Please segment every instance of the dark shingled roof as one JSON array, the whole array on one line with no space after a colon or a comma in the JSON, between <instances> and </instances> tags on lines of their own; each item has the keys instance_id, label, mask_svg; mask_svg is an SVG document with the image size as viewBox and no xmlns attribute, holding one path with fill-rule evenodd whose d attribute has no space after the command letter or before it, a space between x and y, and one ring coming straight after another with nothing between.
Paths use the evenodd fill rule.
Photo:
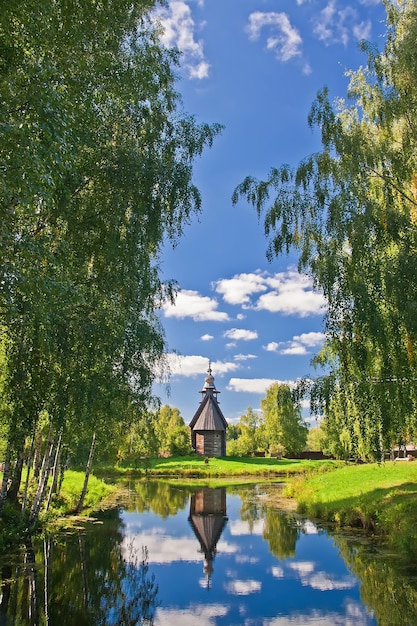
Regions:
<instances>
[{"instance_id":1,"label":"dark shingled roof","mask_svg":"<svg viewBox=\"0 0 417 626\"><path fill-rule=\"evenodd\" d=\"M228 425L226 420L224 417L216 399L209 390L204 397L189 425L192 430L199 431L225 431Z\"/></svg>"}]
</instances>

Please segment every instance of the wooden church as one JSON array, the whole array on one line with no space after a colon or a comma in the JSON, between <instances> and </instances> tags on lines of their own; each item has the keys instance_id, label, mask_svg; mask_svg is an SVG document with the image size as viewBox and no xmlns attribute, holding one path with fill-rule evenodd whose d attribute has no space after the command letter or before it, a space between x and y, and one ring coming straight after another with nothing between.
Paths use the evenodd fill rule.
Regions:
<instances>
[{"instance_id":1,"label":"wooden church","mask_svg":"<svg viewBox=\"0 0 417 626\"><path fill-rule=\"evenodd\" d=\"M226 455L226 431L228 424L221 411L217 397L220 392L216 389L211 369L211 363L209 363L208 375L205 380L204 388L200 391L202 398L199 406L189 425L191 432L191 438L192 446L196 454L208 457L220 457Z\"/></svg>"}]
</instances>

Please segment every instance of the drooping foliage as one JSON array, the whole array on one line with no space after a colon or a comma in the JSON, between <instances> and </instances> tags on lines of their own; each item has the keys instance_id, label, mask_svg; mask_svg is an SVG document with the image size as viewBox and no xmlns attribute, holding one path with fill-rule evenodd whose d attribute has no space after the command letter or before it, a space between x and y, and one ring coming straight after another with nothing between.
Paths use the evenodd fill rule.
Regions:
<instances>
[{"instance_id":1,"label":"drooping foliage","mask_svg":"<svg viewBox=\"0 0 417 626\"><path fill-rule=\"evenodd\" d=\"M47 411L54 451L59 439L67 448L72 437L82 430L90 440L93 431L105 438L107 419L132 417L131 404L143 406L149 399L156 365L164 351L164 335L154 310L173 293L174 285L161 283L157 257L165 239L175 242L194 213L200 209L200 195L192 181L192 164L221 129L218 125L199 124L182 110L180 98L176 91L174 70L179 54L161 46L151 15L155 0L112 0L103 3L78 0L19 0L3 4L0 14L0 253L1 423L8 436L0 508L10 484L9 475L20 471L19 459L28 458L28 437L36 438L41 413Z\"/></svg>"},{"instance_id":2,"label":"drooping foliage","mask_svg":"<svg viewBox=\"0 0 417 626\"><path fill-rule=\"evenodd\" d=\"M327 345L316 361L327 368L328 375L317 380L313 392L313 408L324 411L336 430L347 433L352 454L366 458L378 458L392 443L416 434L417 426L417 281L417 79L417 9L411 0L386 2L387 32L385 47L381 52L365 42L362 47L367 56L367 64L351 73L347 100L331 101L327 89L321 90L311 109L308 123L321 129L322 150L306 158L294 169L286 165L272 169L268 178L263 181L248 177L235 189L234 202L242 195L255 206L259 215L264 215L265 233L269 240L267 255L271 258L291 249L299 250L299 269L307 271L325 294L328 304L326 319Z\"/></svg>"}]
</instances>

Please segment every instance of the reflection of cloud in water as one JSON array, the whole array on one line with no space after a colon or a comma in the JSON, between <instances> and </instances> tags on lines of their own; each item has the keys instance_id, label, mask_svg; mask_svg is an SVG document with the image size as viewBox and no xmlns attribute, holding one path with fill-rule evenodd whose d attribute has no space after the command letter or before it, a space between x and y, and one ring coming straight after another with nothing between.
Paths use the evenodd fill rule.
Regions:
<instances>
[{"instance_id":1,"label":"reflection of cloud in water","mask_svg":"<svg viewBox=\"0 0 417 626\"><path fill-rule=\"evenodd\" d=\"M141 554L142 546L147 546L149 558L149 563L170 563L176 561L201 561L201 555L198 550L195 539L187 537L180 537L172 538L158 534L153 534L143 533L124 537L122 547L125 560L128 555L127 547L131 545Z\"/></svg>"},{"instance_id":2,"label":"reflection of cloud in water","mask_svg":"<svg viewBox=\"0 0 417 626\"><path fill-rule=\"evenodd\" d=\"M299 574L304 575L311 573L314 571L314 562L303 561L299 561L297 562L289 563L289 568L290 568L298 572Z\"/></svg>"},{"instance_id":3,"label":"reflection of cloud in water","mask_svg":"<svg viewBox=\"0 0 417 626\"><path fill-rule=\"evenodd\" d=\"M250 535L262 535L264 528L264 520L258 520L252 523L251 527L247 521L235 520L231 522L230 521L228 526L230 534L233 536Z\"/></svg>"},{"instance_id":4,"label":"reflection of cloud in water","mask_svg":"<svg viewBox=\"0 0 417 626\"><path fill-rule=\"evenodd\" d=\"M355 576L346 576L339 580L334 580L329 577L325 572L318 572L311 577L307 584L313 588L323 591L332 590L338 590L351 589L355 587L356 581Z\"/></svg>"},{"instance_id":5,"label":"reflection of cloud in water","mask_svg":"<svg viewBox=\"0 0 417 626\"><path fill-rule=\"evenodd\" d=\"M228 554L235 554L240 551L240 547L236 544L232 544L220 539L220 540L217 545L217 553Z\"/></svg>"},{"instance_id":6,"label":"reflection of cloud in water","mask_svg":"<svg viewBox=\"0 0 417 626\"><path fill-rule=\"evenodd\" d=\"M289 564L289 568L297 572L300 576L301 582L303 586L308 586L321 591L339 590L350 589L354 588L356 584L356 578L351 575L347 575L337 581L324 571L314 572L314 562L295 562Z\"/></svg>"},{"instance_id":7,"label":"reflection of cloud in water","mask_svg":"<svg viewBox=\"0 0 417 626\"><path fill-rule=\"evenodd\" d=\"M248 595L252 593L255 593L261 590L262 585L260 581L250 580L235 580L226 584L224 587L228 594L235 595Z\"/></svg>"},{"instance_id":8,"label":"reflection of cloud in water","mask_svg":"<svg viewBox=\"0 0 417 626\"><path fill-rule=\"evenodd\" d=\"M303 522L302 526L302 530L304 534L310 534L308 535L315 534L319 534L319 530L315 524L309 520L307 520Z\"/></svg>"},{"instance_id":9,"label":"reflection of cloud in water","mask_svg":"<svg viewBox=\"0 0 417 626\"><path fill-rule=\"evenodd\" d=\"M245 555L236 555L235 559L236 563L243 564L247 563L250 564L254 564L258 563L260 559L257 557L252 557Z\"/></svg>"},{"instance_id":10,"label":"reflection of cloud in water","mask_svg":"<svg viewBox=\"0 0 417 626\"><path fill-rule=\"evenodd\" d=\"M133 545L134 549L140 554L143 546L147 546L149 557L149 563L157 564L170 563L178 561L201 561L202 557L199 544L194 537L169 537L161 532L157 533L154 529L149 532L130 535L126 534L123 541L122 547L125 560L128 560L128 547ZM218 552L233 554L238 551L239 547L225 542L219 542L218 548Z\"/></svg>"},{"instance_id":11,"label":"reflection of cloud in water","mask_svg":"<svg viewBox=\"0 0 417 626\"><path fill-rule=\"evenodd\" d=\"M228 607L220 604L214 604L210 605L199 605L191 606L183 610L157 608L156 614L154 622L154 626L172 626L177 624L183 626L194 626L198 623L198 626L215 626L215 618L227 615L228 611Z\"/></svg>"},{"instance_id":12,"label":"reflection of cloud in water","mask_svg":"<svg viewBox=\"0 0 417 626\"><path fill-rule=\"evenodd\" d=\"M283 578L284 576L284 569L281 567L272 567L271 570L272 576L276 578Z\"/></svg>"},{"instance_id":13,"label":"reflection of cloud in water","mask_svg":"<svg viewBox=\"0 0 417 626\"><path fill-rule=\"evenodd\" d=\"M318 610L314 610L309 613L303 614L295 614L288 616L280 616L275 618L263 620L263 626L364 626L369 623L368 616L373 614L367 612L359 604L352 602L346 606L346 613L328 612L324 613Z\"/></svg>"}]
</instances>

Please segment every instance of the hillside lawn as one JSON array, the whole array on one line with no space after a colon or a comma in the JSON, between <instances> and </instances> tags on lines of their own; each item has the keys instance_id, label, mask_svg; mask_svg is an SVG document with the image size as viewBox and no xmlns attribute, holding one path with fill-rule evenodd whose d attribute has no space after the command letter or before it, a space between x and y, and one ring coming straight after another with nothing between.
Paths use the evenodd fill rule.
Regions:
<instances>
[{"instance_id":1,"label":"hillside lawn","mask_svg":"<svg viewBox=\"0 0 417 626\"><path fill-rule=\"evenodd\" d=\"M417 556L417 461L409 462L388 462L381 464L347 465L323 474L319 473L292 478L284 490L284 495L297 501L297 511L310 517L335 523L340 526L360 527L370 532L385 535L390 546L408 560L416 562Z\"/></svg>"},{"instance_id":2,"label":"hillside lawn","mask_svg":"<svg viewBox=\"0 0 417 626\"><path fill-rule=\"evenodd\" d=\"M226 478L249 477L277 478L282 477L286 478L291 475L309 473L313 471L326 471L342 464L337 461L319 461L271 458L267 457L238 457L206 458L193 455L181 457L153 458L138 459L134 466L100 467L95 470L95 475L114 475L138 477L168 477L193 478L211 478L222 477Z\"/></svg>"}]
</instances>

